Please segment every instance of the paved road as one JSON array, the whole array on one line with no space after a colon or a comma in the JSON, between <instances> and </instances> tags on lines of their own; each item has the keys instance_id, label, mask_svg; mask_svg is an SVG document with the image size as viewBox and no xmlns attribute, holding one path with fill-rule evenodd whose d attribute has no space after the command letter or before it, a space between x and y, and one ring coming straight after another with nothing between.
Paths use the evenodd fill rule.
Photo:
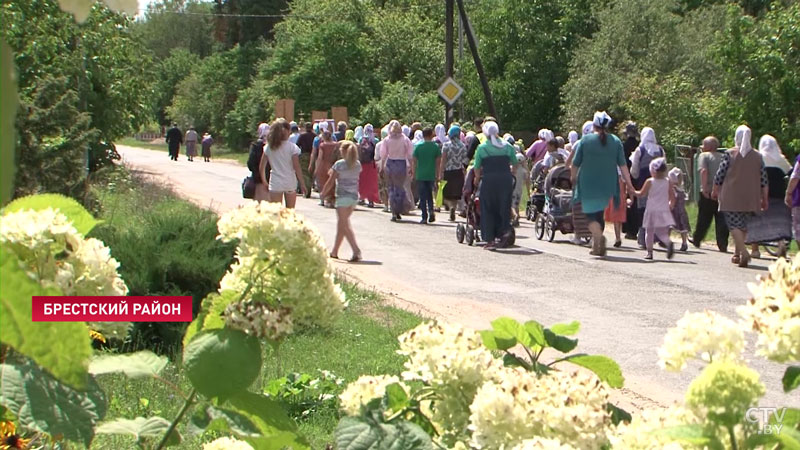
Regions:
<instances>
[{"instance_id":1,"label":"paved road","mask_svg":"<svg viewBox=\"0 0 800 450\"><path fill-rule=\"evenodd\" d=\"M401 223L390 223L390 215L377 209L359 208L352 220L366 262L357 265L336 261L337 269L386 294L399 305L427 316L443 318L482 330L495 318L505 314L521 320L535 319L545 325L574 320L581 321L578 350L592 354L606 354L621 364L627 385L619 397L623 404L635 409L655 404L665 405L680 400L700 367L697 363L680 375L658 369L656 352L666 332L687 311L711 309L735 318L735 308L748 298L747 283L765 270L769 261L759 260L746 270L731 265L729 257L707 248L677 254L671 262L659 251L654 262L643 261L643 252L628 240L621 249L610 249L605 261L589 256L588 249L569 243L569 236L558 235L553 243L535 240L532 224L524 222L517 235L518 248L490 252L455 242L455 225L447 222L443 213L439 222L428 226L419 225L413 217ZM177 192L201 205L222 212L242 204L240 184L248 169L229 161L206 163L199 160L171 162L166 153L118 146L125 162L172 184ZM780 386L783 367L753 355L751 341L750 364L761 373L769 391L762 403L769 406L789 405L800 406L800 399L782 394ZM330 247L335 233L335 212L318 206L318 200L299 199L297 209L319 228ZM339 256L350 257L349 249L345 243Z\"/></svg>"}]
</instances>

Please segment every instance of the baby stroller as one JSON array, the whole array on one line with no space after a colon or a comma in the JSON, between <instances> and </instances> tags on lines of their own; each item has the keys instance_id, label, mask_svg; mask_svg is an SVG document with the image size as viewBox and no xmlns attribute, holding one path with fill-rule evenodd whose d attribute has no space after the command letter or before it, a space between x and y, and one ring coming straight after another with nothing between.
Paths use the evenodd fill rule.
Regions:
<instances>
[{"instance_id":1,"label":"baby stroller","mask_svg":"<svg viewBox=\"0 0 800 450\"><path fill-rule=\"evenodd\" d=\"M531 171L531 180L532 190L526 205L526 216L528 220L535 223L538 215L542 213L545 203L545 196L544 183L546 178L547 172L542 159L536 163Z\"/></svg>"},{"instance_id":2,"label":"baby stroller","mask_svg":"<svg viewBox=\"0 0 800 450\"><path fill-rule=\"evenodd\" d=\"M573 197L570 169L561 163L552 168L547 175L544 183L545 203L542 213L537 214L534 224L534 232L538 240L546 239L551 242L555 239L555 232L560 231L563 235L575 232L573 221Z\"/></svg>"},{"instance_id":3,"label":"baby stroller","mask_svg":"<svg viewBox=\"0 0 800 450\"><path fill-rule=\"evenodd\" d=\"M470 246L482 240L480 233L480 208L479 187L473 190L474 173L471 168L467 173L464 184L463 193L463 197L466 204L466 224L458 223L456 230L456 235L458 243L462 243L465 241ZM509 226L509 230L502 239L504 248L514 245L515 241L515 231L513 226Z\"/></svg>"}]
</instances>

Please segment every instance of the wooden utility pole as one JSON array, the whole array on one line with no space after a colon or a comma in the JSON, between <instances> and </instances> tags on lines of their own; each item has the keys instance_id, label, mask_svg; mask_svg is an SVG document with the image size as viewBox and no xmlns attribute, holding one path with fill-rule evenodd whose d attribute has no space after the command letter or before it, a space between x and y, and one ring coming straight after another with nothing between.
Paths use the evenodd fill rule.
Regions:
<instances>
[{"instance_id":1,"label":"wooden utility pole","mask_svg":"<svg viewBox=\"0 0 800 450\"><path fill-rule=\"evenodd\" d=\"M458 4L459 12L463 23L463 27L466 34L467 39L475 64L483 90L488 110L491 116L498 120L498 118L488 82L479 56L476 42L463 4L463 0L456 0Z\"/></svg>"},{"instance_id":2,"label":"wooden utility pole","mask_svg":"<svg viewBox=\"0 0 800 450\"><path fill-rule=\"evenodd\" d=\"M454 23L454 0L446 0L445 34L445 49L446 53L445 62L445 78L453 77L454 57L453 43L454 39L453 33ZM445 102L445 128L448 130L453 118L453 108L449 103Z\"/></svg>"}]
</instances>

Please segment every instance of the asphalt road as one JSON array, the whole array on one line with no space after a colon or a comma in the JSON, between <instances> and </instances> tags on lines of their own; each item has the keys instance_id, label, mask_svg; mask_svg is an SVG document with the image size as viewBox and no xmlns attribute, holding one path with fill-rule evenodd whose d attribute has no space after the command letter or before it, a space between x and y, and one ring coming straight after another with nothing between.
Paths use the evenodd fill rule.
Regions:
<instances>
[{"instance_id":1,"label":"asphalt road","mask_svg":"<svg viewBox=\"0 0 800 450\"><path fill-rule=\"evenodd\" d=\"M493 252L456 243L455 226L442 213L435 224L419 225L417 215L399 223L391 223L390 214L360 206L351 219L365 260L357 265L336 260L336 269L385 294L397 305L422 314L484 330L493 319L506 314L522 321L534 319L546 325L574 320L581 322L577 351L610 356L621 365L626 381L624 390L614 397L631 409L680 401L690 382L703 366L697 361L680 374L662 371L657 365L657 351L667 330L687 311L714 310L736 319L735 309L750 297L746 284L765 271L770 260L755 260L748 270L730 264L730 255L721 254L710 247L679 253L669 262L662 251L657 251L653 262L646 261L634 241L625 241L620 249L610 248L605 260L590 256L588 248L571 244L568 235L560 235L551 243L535 239L531 222L524 221L517 235L517 247ZM175 191L202 206L222 212L249 201L241 198L241 180L249 174L246 168L232 161L204 162L199 158L189 163L183 155L178 162L169 161L167 153L119 146L123 161L172 185ZM758 369L768 390L761 406L800 406L800 397L782 394L781 379L785 367L755 356L752 338L746 355L751 367ZM335 211L319 206L315 195L311 200L299 199L297 209L319 228L330 248L335 234ZM351 255L345 241L339 257L347 258ZM613 243L613 231L605 232Z\"/></svg>"}]
</instances>

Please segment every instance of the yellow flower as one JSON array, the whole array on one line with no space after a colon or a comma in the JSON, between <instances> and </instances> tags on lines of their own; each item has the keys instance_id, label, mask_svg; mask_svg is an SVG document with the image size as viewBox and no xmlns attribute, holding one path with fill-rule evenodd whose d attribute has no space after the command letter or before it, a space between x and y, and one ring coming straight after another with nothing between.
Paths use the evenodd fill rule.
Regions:
<instances>
[{"instance_id":1,"label":"yellow flower","mask_svg":"<svg viewBox=\"0 0 800 450\"><path fill-rule=\"evenodd\" d=\"M89 332L90 338L93 340L99 341L104 344L107 343L106 339L103 334L97 331L93 330L90 329Z\"/></svg>"},{"instance_id":2,"label":"yellow flower","mask_svg":"<svg viewBox=\"0 0 800 450\"><path fill-rule=\"evenodd\" d=\"M0 421L0 450L19 449L26 449L31 439L25 439L16 433L16 429L14 423L10 421Z\"/></svg>"}]
</instances>

